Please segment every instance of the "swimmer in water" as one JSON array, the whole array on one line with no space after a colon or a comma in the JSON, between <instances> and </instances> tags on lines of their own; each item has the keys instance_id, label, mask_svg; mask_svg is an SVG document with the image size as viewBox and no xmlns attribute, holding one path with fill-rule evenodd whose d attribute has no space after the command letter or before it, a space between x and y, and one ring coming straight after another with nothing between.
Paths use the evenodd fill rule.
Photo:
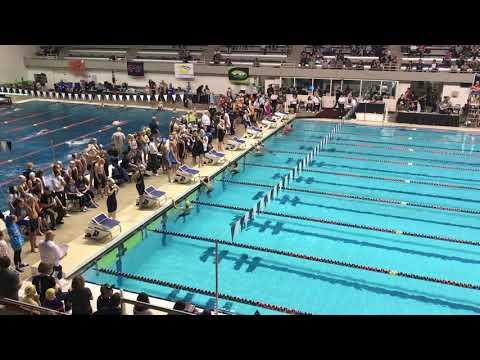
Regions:
<instances>
[{"instance_id":1,"label":"swimmer in water","mask_svg":"<svg viewBox=\"0 0 480 360\"><path fill-rule=\"evenodd\" d=\"M157 111L164 111L163 103L160 101L158 104Z\"/></svg>"},{"instance_id":2,"label":"swimmer in water","mask_svg":"<svg viewBox=\"0 0 480 360\"><path fill-rule=\"evenodd\" d=\"M259 142L255 147L255 155L257 156L261 156L263 155L263 151L264 147L263 143Z\"/></svg>"},{"instance_id":3,"label":"swimmer in water","mask_svg":"<svg viewBox=\"0 0 480 360\"><path fill-rule=\"evenodd\" d=\"M283 129L283 135L287 136L289 132L293 130L293 125L291 124L286 124Z\"/></svg>"},{"instance_id":4,"label":"swimmer in water","mask_svg":"<svg viewBox=\"0 0 480 360\"><path fill-rule=\"evenodd\" d=\"M201 182L207 189L207 193L210 193L213 189L213 185L208 176L205 176L201 181Z\"/></svg>"},{"instance_id":5,"label":"swimmer in water","mask_svg":"<svg viewBox=\"0 0 480 360\"><path fill-rule=\"evenodd\" d=\"M232 174L233 175L239 173L240 170L239 169L238 163L235 160L230 166L230 171Z\"/></svg>"},{"instance_id":6,"label":"swimmer in water","mask_svg":"<svg viewBox=\"0 0 480 360\"><path fill-rule=\"evenodd\" d=\"M185 206L183 207L178 207L175 201L173 201L173 206L175 209L179 209L181 212L177 217L175 221L178 221L179 218L183 218L185 222L186 217L190 214L192 209L191 204L189 200L186 200L185 202Z\"/></svg>"}]
</instances>

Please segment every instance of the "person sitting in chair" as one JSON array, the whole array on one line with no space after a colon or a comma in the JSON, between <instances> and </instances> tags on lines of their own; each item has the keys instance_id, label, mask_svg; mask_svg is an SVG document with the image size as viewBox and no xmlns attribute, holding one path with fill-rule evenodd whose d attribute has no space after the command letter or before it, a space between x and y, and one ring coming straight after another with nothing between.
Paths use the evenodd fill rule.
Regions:
<instances>
[{"instance_id":1,"label":"person sitting in chair","mask_svg":"<svg viewBox=\"0 0 480 360\"><path fill-rule=\"evenodd\" d=\"M443 101L439 104L439 109L441 114L449 114L452 112L453 108L448 96L444 96L444 97Z\"/></svg>"}]
</instances>

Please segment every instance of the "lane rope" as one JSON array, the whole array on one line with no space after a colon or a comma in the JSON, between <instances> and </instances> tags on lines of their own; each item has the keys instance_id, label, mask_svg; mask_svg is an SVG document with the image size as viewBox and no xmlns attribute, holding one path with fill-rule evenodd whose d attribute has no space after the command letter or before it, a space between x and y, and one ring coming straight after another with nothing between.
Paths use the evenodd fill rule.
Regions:
<instances>
[{"instance_id":1,"label":"lane rope","mask_svg":"<svg viewBox=\"0 0 480 360\"><path fill-rule=\"evenodd\" d=\"M391 199L386 199L374 197L363 196L351 194L320 191L306 189L285 187L284 190L307 193L319 195L324 195L345 198L377 202L397 205L417 207L446 211L465 213L469 214L480 215L480 210L450 207L443 206L434 204L422 203L401 200ZM266 184L262 184L258 183L224 179L223 181L228 183L269 188L272 186Z\"/></svg>"},{"instance_id":2,"label":"lane rope","mask_svg":"<svg viewBox=\"0 0 480 360\"><path fill-rule=\"evenodd\" d=\"M220 244L241 248L263 252L306 260L334 265L372 272L380 273L393 276L405 277L407 278L431 282L468 289L480 290L480 285L473 284L469 283L438 278L430 276L425 276L417 274L371 266L353 263L332 259L281 250L257 246L241 243L233 242L195 235L156 229L151 231L161 234L187 238L194 240L199 240L213 243L217 242Z\"/></svg>"},{"instance_id":3,"label":"lane rope","mask_svg":"<svg viewBox=\"0 0 480 360\"><path fill-rule=\"evenodd\" d=\"M119 126L116 125L110 125L104 128L70 139L66 140L62 142L43 148L23 154L15 158L7 160L0 161L0 166L8 163L12 163L16 161L48 150L54 148L64 145L69 142L74 141L80 140L96 134L110 130ZM126 120L122 122L125 124L129 122L135 120Z\"/></svg>"},{"instance_id":4,"label":"lane rope","mask_svg":"<svg viewBox=\"0 0 480 360\"><path fill-rule=\"evenodd\" d=\"M411 134L416 136L413 138L412 136L396 135L391 136L385 135L375 135L361 134L342 131L342 134L350 136L356 136L370 138L381 138L398 139L417 140L432 142L443 143L450 143L463 144L467 145L476 144L475 142L468 142L451 140L439 139L426 139L418 136L418 134ZM318 130L308 129L298 129L297 127L297 131L309 132L316 133L321 133L325 134L328 132ZM466 134L467 137L475 136L479 136L480 134Z\"/></svg>"},{"instance_id":5,"label":"lane rope","mask_svg":"<svg viewBox=\"0 0 480 360\"><path fill-rule=\"evenodd\" d=\"M44 132L26 136L19 139L15 140L14 139L15 143L21 143L32 139L33 138L37 138L45 136L54 133L76 127L84 124L89 123L99 118L97 117L92 117L94 118L89 118L80 122L65 126L55 129L49 130Z\"/></svg>"},{"instance_id":6,"label":"lane rope","mask_svg":"<svg viewBox=\"0 0 480 360\"><path fill-rule=\"evenodd\" d=\"M370 148L390 150L406 152L422 152L438 154L453 156L461 156L465 157L468 156L475 157L479 157L480 155L476 153L472 153L469 151L461 152L461 153L449 151L423 149L419 150L415 150L406 146L383 146L364 144L351 144L347 143L347 144L336 141L331 144L349 147L359 147Z\"/></svg>"},{"instance_id":7,"label":"lane rope","mask_svg":"<svg viewBox=\"0 0 480 360\"><path fill-rule=\"evenodd\" d=\"M117 271L115 270L103 268L98 268L97 271L107 274L126 278L143 282L157 285L204 295L213 297L217 296L214 291L207 290L175 283L161 280L139 275ZM244 304L285 313L295 315L312 315L314 314L282 306L262 302L222 293L218 293L218 298Z\"/></svg>"},{"instance_id":8,"label":"lane rope","mask_svg":"<svg viewBox=\"0 0 480 360\"><path fill-rule=\"evenodd\" d=\"M364 157L360 157L338 156L329 155L322 153L321 157L332 158L352 160L356 160L369 162L384 163L407 166L422 167L427 167L447 169L465 171L480 172L480 168L469 168L450 166L445 165L425 164L418 163L414 162L400 161L392 160L372 159Z\"/></svg>"},{"instance_id":9,"label":"lane rope","mask_svg":"<svg viewBox=\"0 0 480 360\"><path fill-rule=\"evenodd\" d=\"M280 217L289 218L298 220L321 223L326 224L344 227L353 228L372 231L406 236L432 240L448 242L474 246L480 246L480 242L476 241L457 239L445 236L436 235L412 232L413 231L407 231L396 229L384 228L370 225L356 224L316 217L310 217L270 211L261 210L256 213ZM191 203L202 205L228 209L242 211L248 211L251 209L231 205L217 204L195 200Z\"/></svg>"},{"instance_id":10,"label":"lane rope","mask_svg":"<svg viewBox=\"0 0 480 360\"><path fill-rule=\"evenodd\" d=\"M475 190L479 192L480 188L457 184L445 183L433 182L411 179L406 179L383 177L350 173L346 173L329 171L309 169L304 169L303 172L318 173L348 177L364 178L374 180L391 181L389 182L407 183L431 186L451 188L455 188L469 190ZM287 167L279 166L267 164L262 164L246 162L246 165L269 168L290 169Z\"/></svg>"}]
</instances>

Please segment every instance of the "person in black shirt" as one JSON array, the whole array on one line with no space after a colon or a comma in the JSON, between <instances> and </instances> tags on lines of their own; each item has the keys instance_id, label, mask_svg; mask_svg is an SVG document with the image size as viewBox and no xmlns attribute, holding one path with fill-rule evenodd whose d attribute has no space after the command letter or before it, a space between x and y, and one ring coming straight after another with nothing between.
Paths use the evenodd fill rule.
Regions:
<instances>
[{"instance_id":1,"label":"person in black shirt","mask_svg":"<svg viewBox=\"0 0 480 360\"><path fill-rule=\"evenodd\" d=\"M270 98L270 97L274 92L273 86L271 83L267 89L267 94L269 98Z\"/></svg>"},{"instance_id":2,"label":"person in black shirt","mask_svg":"<svg viewBox=\"0 0 480 360\"><path fill-rule=\"evenodd\" d=\"M111 299L113 295L113 289L111 285L109 284L103 284L100 289L100 293L101 293L97 299L97 311L106 308L112 307L112 303Z\"/></svg>"},{"instance_id":3,"label":"person in black shirt","mask_svg":"<svg viewBox=\"0 0 480 360\"><path fill-rule=\"evenodd\" d=\"M66 212L58 197L53 194L49 188L44 188L44 194L41 195L39 204L42 209L42 213L44 217L48 216L50 218L51 228L52 230L56 230L56 224L63 224L63 218L66 214Z\"/></svg>"},{"instance_id":4,"label":"person in black shirt","mask_svg":"<svg viewBox=\"0 0 480 360\"><path fill-rule=\"evenodd\" d=\"M56 287L56 282L55 278L51 275L53 272L53 268L51 265L44 263L40 263L38 267L38 275L34 276L32 280L32 283L35 287L40 299L40 303L43 304L45 300L45 293L47 289Z\"/></svg>"},{"instance_id":5,"label":"person in black shirt","mask_svg":"<svg viewBox=\"0 0 480 360\"><path fill-rule=\"evenodd\" d=\"M27 179L31 178L29 176L31 172L36 172L33 169L33 163L30 162L26 164L26 167L22 174Z\"/></svg>"},{"instance_id":6,"label":"person in black shirt","mask_svg":"<svg viewBox=\"0 0 480 360\"><path fill-rule=\"evenodd\" d=\"M18 301L19 300L18 293L19 288L20 290L21 285L18 274L15 272L10 270L11 261L8 257L2 256L0 259L0 297L4 297L10 299Z\"/></svg>"},{"instance_id":7,"label":"person in black shirt","mask_svg":"<svg viewBox=\"0 0 480 360\"><path fill-rule=\"evenodd\" d=\"M110 301L110 305L108 306L103 307L95 312L94 315L122 315L121 301L121 297L119 293L116 293L111 296Z\"/></svg>"},{"instance_id":8,"label":"person in black shirt","mask_svg":"<svg viewBox=\"0 0 480 360\"><path fill-rule=\"evenodd\" d=\"M152 137L157 137L160 135L159 124L156 117L154 116L153 116L151 121L149 125L149 129L150 127Z\"/></svg>"},{"instance_id":9,"label":"person in black shirt","mask_svg":"<svg viewBox=\"0 0 480 360\"><path fill-rule=\"evenodd\" d=\"M341 88L337 88L335 94L335 103L333 107L333 109L335 109L338 103L338 99L339 99L342 93L340 89Z\"/></svg>"},{"instance_id":10,"label":"person in black shirt","mask_svg":"<svg viewBox=\"0 0 480 360\"><path fill-rule=\"evenodd\" d=\"M72 309L72 315L88 315L92 314L92 309L90 301L93 300L93 297L90 289L85 287L85 281L82 276L77 276L73 278L71 288L66 297L66 303L70 304Z\"/></svg>"}]
</instances>

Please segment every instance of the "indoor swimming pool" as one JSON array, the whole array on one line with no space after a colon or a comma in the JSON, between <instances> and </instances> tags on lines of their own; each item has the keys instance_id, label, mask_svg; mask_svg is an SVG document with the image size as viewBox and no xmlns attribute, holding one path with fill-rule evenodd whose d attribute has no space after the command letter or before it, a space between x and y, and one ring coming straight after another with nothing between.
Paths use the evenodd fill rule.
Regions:
<instances>
[{"instance_id":1,"label":"indoor swimming pool","mask_svg":"<svg viewBox=\"0 0 480 360\"><path fill-rule=\"evenodd\" d=\"M239 161L241 171L236 175L226 170L216 175L214 189L210 194L201 189L187 196L194 208L189 215L182 217L178 209L170 209L103 255L83 273L88 281L98 284L109 282L126 290L137 292L143 291L159 298L190 301L201 307L213 307L215 284L215 240L219 240L218 271L219 296L219 309L236 314L253 314L257 309L263 314L277 314L281 312L254 305L256 301L314 314L480 314L479 283L474 269L480 264L480 184L480 149L476 145L476 136L467 133L346 124L305 170L236 236L232 238L230 226L260 199L311 150L334 126L335 122L295 120L294 129L287 137L278 132L264 142L265 152L260 156L250 152ZM118 119L129 120L128 115L118 115ZM235 297L252 301L236 301ZM138 110L131 110L131 119Z\"/></svg>"},{"instance_id":2,"label":"indoor swimming pool","mask_svg":"<svg viewBox=\"0 0 480 360\"><path fill-rule=\"evenodd\" d=\"M173 113L168 111L160 112L152 109L111 107L107 106L103 108L97 105L81 104L71 104L60 102L31 101L0 109L0 139L12 141L12 152L0 152L0 192L5 195L0 198L0 209L7 209L6 196L9 186L18 184L17 178L23 171L27 162L32 161L36 170L48 170L52 162L60 160L67 166L69 154L83 151L91 138L96 138L99 144L108 145L112 135L120 125L125 134L133 133L148 125L154 115L159 119L161 134L168 135L168 126Z\"/></svg>"}]
</instances>

